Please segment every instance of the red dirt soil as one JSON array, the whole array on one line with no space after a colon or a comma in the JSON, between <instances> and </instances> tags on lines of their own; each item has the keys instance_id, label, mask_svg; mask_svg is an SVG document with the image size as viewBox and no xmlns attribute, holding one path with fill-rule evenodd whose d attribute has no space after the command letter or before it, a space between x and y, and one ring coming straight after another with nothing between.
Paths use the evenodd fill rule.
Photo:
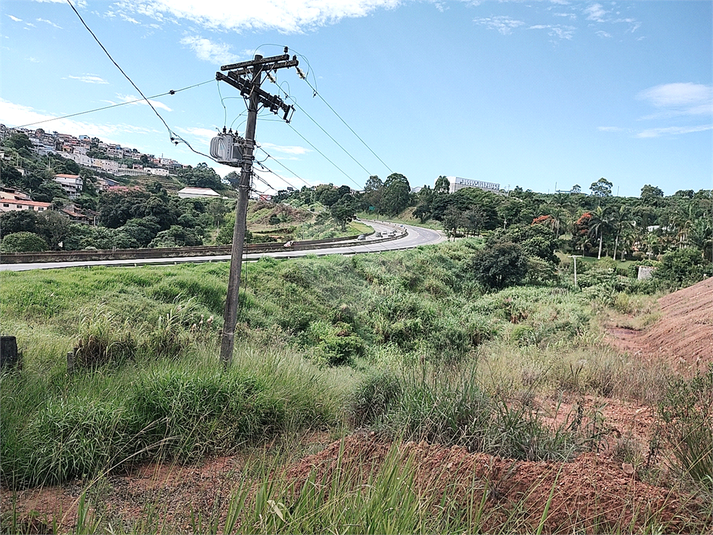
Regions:
<instances>
[{"instance_id":1,"label":"red dirt soil","mask_svg":"<svg viewBox=\"0 0 713 535\"><path fill-rule=\"evenodd\" d=\"M705 370L708 364L713 363L713 277L697 284L662 297L658 301L661 317L655 324L642 331L612 327L608 329L610 343L618 349L649 360L661 359L669 363L675 369L682 373L689 375Z\"/></svg>"},{"instance_id":2,"label":"red dirt soil","mask_svg":"<svg viewBox=\"0 0 713 535\"><path fill-rule=\"evenodd\" d=\"M470 453L464 448L412 442L396 444L380 440L372 433L356 433L286 468L282 477L293 483L298 491L312 472L327 485L339 462L343 474L365 479L380 468L392 449L403 466L409 459L415 471L415 491L440 503L442 496L453 511L465 511L470 504L479 505L487 486L481 532L501 531L504 524L514 532L533 532L537 529L551 491L553 495L543 533L640 532L651 522L664 526L664 532L713 533L711 519L704 517L702 503L686 494L641 482L636 471L606 453L586 453L571 462L537 462L503 459L480 453ZM116 528L123 523L128 527L146 516L146 504L156 504L154 529L192 531L191 514L200 512L206 519L214 509L221 510L238 482L245 465L240 457L211 458L191 467L146 465L127 474L110 476L104 484L100 514ZM35 532L46 532L53 516L63 532L71 531L76 522L76 504L83 485L78 482L62 487L28 490L17 494L19 517L27 520L24 526L31 527L30 512L34 511Z\"/></svg>"}]
</instances>

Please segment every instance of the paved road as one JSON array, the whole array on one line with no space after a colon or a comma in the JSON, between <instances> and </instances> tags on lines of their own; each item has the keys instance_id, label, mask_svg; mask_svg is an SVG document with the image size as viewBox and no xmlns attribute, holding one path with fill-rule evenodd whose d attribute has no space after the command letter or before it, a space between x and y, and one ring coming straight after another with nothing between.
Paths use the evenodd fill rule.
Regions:
<instances>
[{"instance_id":1,"label":"paved road","mask_svg":"<svg viewBox=\"0 0 713 535\"><path fill-rule=\"evenodd\" d=\"M441 232L419 227L374 221L362 221L374 228L375 232L407 231L408 235L395 240L375 243L373 235L365 241L354 241L342 247L335 247L326 249L294 250L287 249L283 251L249 254L244 257L249 261L258 259L262 257L287 258L293 258L311 255L323 256L334 254L348 255L353 254L370 253L412 248L422 245L436 244L447 240ZM17 264L0 264L0 271L22 271L40 269L52 269L74 267L111 266L161 265L172 264L229 261L231 255L220 255L216 256L207 256L143 259L88 261L62 262L52 262Z\"/></svg>"}]
</instances>

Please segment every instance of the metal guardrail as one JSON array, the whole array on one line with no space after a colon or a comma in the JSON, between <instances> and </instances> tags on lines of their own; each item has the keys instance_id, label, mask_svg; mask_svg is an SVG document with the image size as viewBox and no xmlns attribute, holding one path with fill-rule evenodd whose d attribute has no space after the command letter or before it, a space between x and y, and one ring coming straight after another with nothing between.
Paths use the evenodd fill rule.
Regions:
<instances>
[{"instance_id":1,"label":"metal guardrail","mask_svg":"<svg viewBox=\"0 0 713 535\"><path fill-rule=\"evenodd\" d=\"M53 251L45 252L15 253L3 253L0 257L0 263L7 264L83 261L122 260L157 258L174 258L198 256L217 256L228 255L232 252L229 244L219 246L203 246L167 248L120 249L104 250ZM289 246L285 243L269 243L247 244L245 254L256 254L292 250L301 250L342 247L349 243L360 244L364 242L356 242L357 235L345 237L316 240L294 241ZM403 234L369 241L371 244L395 240L405 236L405 231Z\"/></svg>"}]
</instances>

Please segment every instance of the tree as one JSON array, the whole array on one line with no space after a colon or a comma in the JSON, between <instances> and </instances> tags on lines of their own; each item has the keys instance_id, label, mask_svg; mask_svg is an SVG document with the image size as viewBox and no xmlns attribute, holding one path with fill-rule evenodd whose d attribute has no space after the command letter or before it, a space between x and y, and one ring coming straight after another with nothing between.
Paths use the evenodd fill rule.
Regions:
<instances>
[{"instance_id":1,"label":"tree","mask_svg":"<svg viewBox=\"0 0 713 535\"><path fill-rule=\"evenodd\" d=\"M363 203L366 210L371 211L380 212L381 208L384 183L377 175L370 176L365 185L364 192L362 196Z\"/></svg>"},{"instance_id":2,"label":"tree","mask_svg":"<svg viewBox=\"0 0 713 535\"><path fill-rule=\"evenodd\" d=\"M41 202L53 202L57 197L67 201L67 195L61 185L53 180L44 180L38 187L34 189L31 196L33 200Z\"/></svg>"},{"instance_id":3,"label":"tree","mask_svg":"<svg viewBox=\"0 0 713 535\"><path fill-rule=\"evenodd\" d=\"M25 252L46 251L48 247L44 239L35 233L24 231L7 235L3 238L0 247L0 251L6 253Z\"/></svg>"},{"instance_id":4,"label":"tree","mask_svg":"<svg viewBox=\"0 0 713 535\"><path fill-rule=\"evenodd\" d=\"M240 180L240 173L239 173L235 171L231 171L224 177L227 182L229 182L232 187L236 189L238 188Z\"/></svg>"},{"instance_id":5,"label":"tree","mask_svg":"<svg viewBox=\"0 0 713 535\"><path fill-rule=\"evenodd\" d=\"M344 195L339 201L330 207L330 212L332 217L341 227L342 232L346 230L346 224L351 221L352 221L356 214L357 208L357 204L352 195Z\"/></svg>"},{"instance_id":6,"label":"tree","mask_svg":"<svg viewBox=\"0 0 713 535\"><path fill-rule=\"evenodd\" d=\"M491 248L482 249L475 253L469 262L469 270L480 284L489 289L501 289L518 283L526 276L528 267L527 258L520 245L506 242L497 244Z\"/></svg>"},{"instance_id":7,"label":"tree","mask_svg":"<svg viewBox=\"0 0 713 535\"><path fill-rule=\"evenodd\" d=\"M442 223L446 232L449 237L456 237L458 228L462 225L462 212L454 205L450 205L445 211L442 218Z\"/></svg>"},{"instance_id":8,"label":"tree","mask_svg":"<svg viewBox=\"0 0 713 535\"><path fill-rule=\"evenodd\" d=\"M677 287L685 286L696 283L703 279L706 275L710 276L712 266L703 257L699 249L690 247L672 251L664 254L661 260L661 264L655 272L655 278L665 281Z\"/></svg>"},{"instance_id":9,"label":"tree","mask_svg":"<svg viewBox=\"0 0 713 535\"><path fill-rule=\"evenodd\" d=\"M642 187L640 197L643 202L648 205L653 206L659 206L660 200L664 197L664 193L659 187L653 186L647 184Z\"/></svg>"},{"instance_id":10,"label":"tree","mask_svg":"<svg viewBox=\"0 0 713 535\"><path fill-rule=\"evenodd\" d=\"M589 225L589 234L598 240L598 254L597 258L601 259L602 248L604 232L609 227L609 219L607 213L601 206L599 206L592 212L590 212Z\"/></svg>"},{"instance_id":11,"label":"tree","mask_svg":"<svg viewBox=\"0 0 713 535\"><path fill-rule=\"evenodd\" d=\"M597 181L590 185L590 190L593 196L598 197L607 197L611 196L611 192L613 184L605 178L602 177Z\"/></svg>"},{"instance_id":12,"label":"tree","mask_svg":"<svg viewBox=\"0 0 713 535\"><path fill-rule=\"evenodd\" d=\"M31 141L27 135L23 133L14 133L4 140L2 144L6 147L11 148L18 150L23 149L30 151L34 148Z\"/></svg>"},{"instance_id":13,"label":"tree","mask_svg":"<svg viewBox=\"0 0 713 535\"><path fill-rule=\"evenodd\" d=\"M485 211L479 206L474 206L463 213L462 220L463 218L463 224L468 234L475 235L479 234L480 230L484 228L486 217Z\"/></svg>"},{"instance_id":14,"label":"tree","mask_svg":"<svg viewBox=\"0 0 713 535\"><path fill-rule=\"evenodd\" d=\"M47 210L38 215L37 231L44 239L50 248L54 250L60 249L63 241L67 238L70 226L70 220L68 216L61 212L53 210Z\"/></svg>"},{"instance_id":15,"label":"tree","mask_svg":"<svg viewBox=\"0 0 713 535\"><path fill-rule=\"evenodd\" d=\"M190 166L180 170L177 174L179 180L189 186L205 188L222 189L222 183L220 177L213 168L209 167L206 162L201 162L194 168Z\"/></svg>"},{"instance_id":16,"label":"tree","mask_svg":"<svg viewBox=\"0 0 713 535\"><path fill-rule=\"evenodd\" d=\"M202 245L202 240L193 229L187 229L178 225L173 225L168 230L160 231L148 246L152 248L178 247Z\"/></svg>"},{"instance_id":17,"label":"tree","mask_svg":"<svg viewBox=\"0 0 713 535\"><path fill-rule=\"evenodd\" d=\"M139 247L147 247L150 242L154 239L160 230L160 226L156 217L149 216L148 217L131 219L118 229L134 241L136 242Z\"/></svg>"},{"instance_id":18,"label":"tree","mask_svg":"<svg viewBox=\"0 0 713 535\"><path fill-rule=\"evenodd\" d=\"M635 226L635 222L632 218L629 210L626 205L620 205L618 209L614 209L611 214L610 220L610 224L615 235L615 242L612 256L612 260L616 260L617 249L621 238L627 235Z\"/></svg>"},{"instance_id":19,"label":"tree","mask_svg":"<svg viewBox=\"0 0 713 535\"><path fill-rule=\"evenodd\" d=\"M21 172L15 167L4 161L0 161L0 181L4 184L8 186L15 187L23 187L23 176Z\"/></svg>"},{"instance_id":20,"label":"tree","mask_svg":"<svg viewBox=\"0 0 713 535\"><path fill-rule=\"evenodd\" d=\"M216 228L220 228L220 227L224 220L226 215L229 210L225 203L222 199L212 199L208 204L207 208L207 212Z\"/></svg>"},{"instance_id":21,"label":"tree","mask_svg":"<svg viewBox=\"0 0 713 535\"><path fill-rule=\"evenodd\" d=\"M395 216L404 210L410 205L411 199L411 189L407 178L403 175L399 173L393 173L389 175L384 183L382 201L383 205L381 211L388 215Z\"/></svg>"},{"instance_id":22,"label":"tree","mask_svg":"<svg viewBox=\"0 0 713 535\"><path fill-rule=\"evenodd\" d=\"M437 178L434 187L433 192L436 194L446 194L450 193L450 182L447 177L442 175Z\"/></svg>"},{"instance_id":23,"label":"tree","mask_svg":"<svg viewBox=\"0 0 713 535\"><path fill-rule=\"evenodd\" d=\"M0 233L4 236L15 233L22 232L26 232L37 233L37 215L34 211L28 210L18 210L20 211L5 212L0 215Z\"/></svg>"}]
</instances>

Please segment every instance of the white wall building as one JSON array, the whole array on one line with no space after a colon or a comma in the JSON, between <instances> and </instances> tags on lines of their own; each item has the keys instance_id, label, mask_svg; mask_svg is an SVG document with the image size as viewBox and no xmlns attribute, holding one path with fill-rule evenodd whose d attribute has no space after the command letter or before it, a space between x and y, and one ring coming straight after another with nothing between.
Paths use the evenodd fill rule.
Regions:
<instances>
[{"instance_id":1,"label":"white wall building","mask_svg":"<svg viewBox=\"0 0 713 535\"><path fill-rule=\"evenodd\" d=\"M79 175L58 174L54 176L55 182L59 183L68 195L69 199L76 199L81 193L83 185L83 181Z\"/></svg>"},{"instance_id":2,"label":"white wall building","mask_svg":"<svg viewBox=\"0 0 713 535\"><path fill-rule=\"evenodd\" d=\"M447 178L450 184L449 192L453 193L461 189L469 187L477 188L495 193L500 193L500 184L489 182L452 176L448 176Z\"/></svg>"}]
</instances>

